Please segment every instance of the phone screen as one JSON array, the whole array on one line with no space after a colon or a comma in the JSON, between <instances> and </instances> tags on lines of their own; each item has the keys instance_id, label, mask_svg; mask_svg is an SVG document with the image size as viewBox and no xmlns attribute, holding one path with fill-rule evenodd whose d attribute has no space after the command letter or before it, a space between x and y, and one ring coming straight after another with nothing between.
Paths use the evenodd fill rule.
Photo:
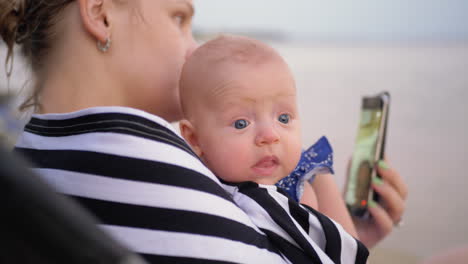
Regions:
<instances>
[{"instance_id":1,"label":"phone screen","mask_svg":"<svg viewBox=\"0 0 468 264\"><path fill-rule=\"evenodd\" d=\"M372 199L371 180L374 174L374 167L375 163L380 157L383 146L384 128L383 126L385 121L386 111L384 111L385 101L380 97L363 98L363 103L360 116L359 128L357 135L350 169L349 176L345 198L347 204L352 213L359 216L364 215L368 203L368 199Z\"/></svg>"}]
</instances>

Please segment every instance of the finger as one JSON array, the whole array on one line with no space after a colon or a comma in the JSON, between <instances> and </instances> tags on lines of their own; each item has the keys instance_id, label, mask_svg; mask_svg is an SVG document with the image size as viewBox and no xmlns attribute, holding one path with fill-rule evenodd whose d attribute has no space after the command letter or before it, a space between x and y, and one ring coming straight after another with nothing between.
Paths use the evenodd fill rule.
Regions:
<instances>
[{"instance_id":1,"label":"finger","mask_svg":"<svg viewBox=\"0 0 468 264\"><path fill-rule=\"evenodd\" d=\"M352 157L348 159L346 171L346 178L345 185L343 186L348 186L350 178L349 175L350 177L350 170L352 162ZM342 188L342 197L344 197L346 193L346 188Z\"/></svg>"},{"instance_id":2,"label":"finger","mask_svg":"<svg viewBox=\"0 0 468 264\"><path fill-rule=\"evenodd\" d=\"M393 220L392 219L382 207L377 203L373 201L372 200L369 204L368 210L371 216L372 216L372 220L374 221L376 226L377 226L382 237L384 237L392 231L394 224Z\"/></svg>"},{"instance_id":3,"label":"finger","mask_svg":"<svg viewBox=\"0 0 468 264\"><path fill-rule=\"evenodd\" d=\"M408 188L407 186L398 172L394 169L389 167L387 163L386 162L382 160L378 162L377 171L378 175L379 175L383 178L385 182L389 183L399 194L403 200L406 200L408 193Z\"/></svg>"},{"instance_id":4,"label":"finger","mask_svg":"<svg viewBox=\"0 0 468 264\"><path fill-rule=\"evenodd\" d=\"M397 191L389 184L385 182L373 182L372 187L380 196L386 209L388 214L395 224L401 219L405 209L405 203L403 199Z\"/></svg>"}]
</instances>

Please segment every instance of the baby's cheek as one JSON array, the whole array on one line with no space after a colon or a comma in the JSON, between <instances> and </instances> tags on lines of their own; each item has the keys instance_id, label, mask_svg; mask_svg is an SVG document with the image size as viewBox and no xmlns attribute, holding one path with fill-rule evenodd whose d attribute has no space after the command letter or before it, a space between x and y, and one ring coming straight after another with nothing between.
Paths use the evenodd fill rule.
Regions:
<instances>
[{"instance_id":1,"label":"baby's cheek","mask_svg":"<svg viewBox=\"0 0 468 264\"><path fill-rule=\"evenodd\" d=\"M289 146L289 149L287 152L288 152L289 162L288 167L289 173L293 171L297 165L300 159L301 153L302 152L301 148L301 144L300 140L296 140L287 145Z\"/></svg>"},{"instance_id":2,"label":"baby's cheek","mask_svg":"<svg viewBox=\"0 0 468 264\"><path fill-rule=\"evenodd\" d=\"M209 167L216 175L224 180L232 182L243 181L242 177L246 173L241 169L248 165L245 159L246 155L242 148L239 147L239 145L233 145L224 143L217 146L216 151L212 151L207 157L208 161L207 164Z\"/></svg>"},{"instance_id":3,"label":"baby's cheek","mask_svg":"<svg viewBox=\"0 0 468 264\"><path fill-rule=\"evenodd\" d=\"M248 159L249 155L248 151L245 149L245 145L239 144L239 145L231 147L229 153L226 153L225 157L227 157L224 162L228 171L225 172L230 177L232 181L245 181L245 176L246 178L248 173L247 168L249 167L249 163Z\"/></svg>"}]
</instances>

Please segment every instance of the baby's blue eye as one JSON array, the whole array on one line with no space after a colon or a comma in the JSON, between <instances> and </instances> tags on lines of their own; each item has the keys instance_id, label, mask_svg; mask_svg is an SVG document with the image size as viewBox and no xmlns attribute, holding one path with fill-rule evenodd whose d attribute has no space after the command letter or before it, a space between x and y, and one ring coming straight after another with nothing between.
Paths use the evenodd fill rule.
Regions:
<instances>
[{"instance_id":1,"label":"baby's blue eye","mask_svg":"<svg viewBox=\"0 0 468 264\"><path fill-rule=\"evenodd\" d=\"M285 124L289 123L290 119L290 115L288 114L282 114L278 117L278 121L280 121L280 122Z\"/></svg>"},{"instance_id":2,"label":"baby's blue eye","mask_svg":"<svg viewBox=\"0 0 468 264\"><path fill-rule=\"evenodd\" d=\"M242 129L246 128L249 124L249 122L247 120L243 119L239 119L234 122L234 127L237 129Z\"/></svg>"}]
</instances>

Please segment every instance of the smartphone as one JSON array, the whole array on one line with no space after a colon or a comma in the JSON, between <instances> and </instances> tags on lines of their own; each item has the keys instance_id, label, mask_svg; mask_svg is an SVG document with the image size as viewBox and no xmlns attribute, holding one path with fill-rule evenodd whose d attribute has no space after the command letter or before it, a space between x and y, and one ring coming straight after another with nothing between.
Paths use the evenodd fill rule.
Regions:
<instances>
[{"instance_id":1,"label":"smartphone","mask_svg":"<svg viewBox=\"0 0 468 264\"><path fill-rule=\"evenodd\" d=\"M346 185L345 200L348 209L352 215L363 218L369 217L367 207L370 200L379 201L378 194L373 191L371 185L373 177L378 177L376 170L377 163L384 155L386 132L389 112L390 94L387 92L383 92L375 96L367 96L362 98L362 101L359 125L349 172L349 177Z\"/></svg>"}]
</instances>

